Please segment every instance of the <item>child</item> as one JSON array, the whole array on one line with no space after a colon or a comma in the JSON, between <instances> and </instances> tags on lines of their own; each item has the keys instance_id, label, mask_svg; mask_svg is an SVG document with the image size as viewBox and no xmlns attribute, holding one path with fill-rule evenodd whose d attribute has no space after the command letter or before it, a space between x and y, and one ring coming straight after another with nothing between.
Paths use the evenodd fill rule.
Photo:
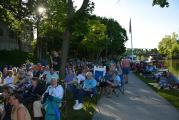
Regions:
<instances>
[{"instance_id":1,"label":"child","mask_svg":"<svg viewBox=\"0 0 179 120\"><path fill-rule=\"evenodd\" d=\"M114 72L112 76L114 81L114 84L117 88L117 86L121 86L121 79L117 72Z\"/></svg>"}]
</instances>

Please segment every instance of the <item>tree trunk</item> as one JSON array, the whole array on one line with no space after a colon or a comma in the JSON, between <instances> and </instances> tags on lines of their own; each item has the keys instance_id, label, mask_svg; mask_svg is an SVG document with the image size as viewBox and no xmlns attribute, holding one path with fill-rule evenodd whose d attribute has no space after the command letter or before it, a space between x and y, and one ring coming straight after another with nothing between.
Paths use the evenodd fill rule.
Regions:
<instances>
[{"instance_id":1,"label":"tree trunk","mask_svg":"<svg viewBox=\"0 0 179 120\"><path fill-rule=\"evenodd\" d=\"M64 33L62 47L61 62L61 66L60 70L61 74L61 77L64 78L65 73L65 69L66 63L68 56L69 46L70 38L71 34L69 29L67 28L65 32Z\"/></svg>"},{"instance_id":2,"label":"tree trunk","mask_svg":"<svg viewBox=\"0 0 179 120\"><path fill-rule=\"evenodd\" d=\"M63 40L62 49L61 62L61 66L60 70L61 74L61 78L63 79L65 75L65 68L68 56L69 47L71 34L72 30L71 27L72 29L72 22L74 15L73 8L73 4L72 0L68 0L68 7L67 22L67 26L65 31L63 35ZM78 11L75 12L79 14L80 14L84 12L84 11L87 7L89 2L89 0L83 0L83 3L81 7Z\"/></svg>"},{"instance_id":3,"label":"tree trunk","mask_svg":"<svg viewBox=\"0 0 179 120\"><path fill-rule=\"evenodd\" d=\"M61 60L61 66L60 70L61 74L61 78L64 78L65 74L65 68L68 56L69 47L71 32L72 23L73 15L73 4L72 0L68 0L68 12L67 19L68 23L67 21L67 26L65 31L63 35L62 51Z\"/></svg>"}]
</instances>

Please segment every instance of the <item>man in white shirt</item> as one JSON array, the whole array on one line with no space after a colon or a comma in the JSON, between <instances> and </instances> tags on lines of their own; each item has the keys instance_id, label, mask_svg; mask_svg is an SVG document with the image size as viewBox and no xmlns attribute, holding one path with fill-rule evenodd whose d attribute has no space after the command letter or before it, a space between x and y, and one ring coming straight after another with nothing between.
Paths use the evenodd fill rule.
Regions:
<instances>
[{"instance_id":1,"label":"man in white shirt","mask_svg":"<svg viewBox=\"0 0 179 120\"><path fill-rule=\"evenodd\" d=\"M55 101L58 103L59 106L61 100L62 100L64 94L64 90L62 86L57 84L57 80L56 78L52 78L51 81L51 85L49 85L47 89L43 95L42 96L43 104L44 103L44 101L45 103L48 98L50 102ZM41 112L42 105L40 99L39 101L35 101L33 104L34 119L35 118L39 118L43 117L42 110ZM46 99L45 102L43 99ZM48 97L46 98L43 97ZM48 106L48 103L47 104Z\"/></svg>"},{"instance_id":2,"label":"man in white shirt","mask_svg":"<svg viewBox=\"0 0 179 120\"><path fill-rule=\"evenodd\" d=\"M56 98L59 98L61 100L63 97L64 91L62 86L57 84L57 79L56 78L52 78L51 81L51 85L49 86L48 87L44 94L47 94Z\"/></svg>"}]
</instances>

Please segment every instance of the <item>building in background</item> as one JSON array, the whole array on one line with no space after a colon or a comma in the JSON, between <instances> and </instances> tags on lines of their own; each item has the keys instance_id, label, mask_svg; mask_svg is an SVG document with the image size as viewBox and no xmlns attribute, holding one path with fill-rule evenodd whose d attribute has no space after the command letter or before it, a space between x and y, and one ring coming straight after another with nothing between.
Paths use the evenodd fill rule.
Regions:
<instances>
[{"instance_id":1,"label":"building in background","mask_svg":"<svg viewBox=\"0 0 179 120\"><path fill-rule=\"evenodd\" d=\"M7 25L3 22L0 21L0 50L12 50L19 49L19 47L17 37L14 31L10 30ZM22 32L21 30L20 38L22 49L22 51L28 52L32 51L32 45L31 45L33 38L33 30L31 26L29 25L25 25L23 26L24 28Z\"/></svg>"},{"instance_id":2,"label":"building in background","mask_svg":"<svg viewBox=\"0 0 179 120\"><path fill-rule=\"evenodd\" d=\"M18 49L18 43L16 39L16 36L14 32L10 30L6 24L2 22L0 22L0 50L11 50Z\"/></svg>"},{"instance_id":3,"label":"building in background","mask_svg":"<svg viewBox=\"0 0 179 120\"><path fill-rule=\"evenodd\" d=\"M33 51L32 46L32 42L34 38L32 25L26 24L23 26L23 31L21 33L20 37L22 44L21 42L22 46L22 50L26 52L32 52Z\"/></svg>"}]
</instances>

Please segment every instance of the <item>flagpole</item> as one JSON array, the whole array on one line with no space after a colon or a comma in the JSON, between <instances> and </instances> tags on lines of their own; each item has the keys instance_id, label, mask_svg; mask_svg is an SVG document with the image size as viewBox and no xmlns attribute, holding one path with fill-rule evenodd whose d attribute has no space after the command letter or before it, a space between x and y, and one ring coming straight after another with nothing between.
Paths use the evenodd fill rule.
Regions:
<instances>
[{"instance_id":1,"label":"flagpole","mask_svg":"<svg viewBox=\"0 0 179 120\"><path fill-rule=\"evenodd\" d=\"M133 63L133 45L132 32L131 19L130 17L129 30L129 32L131 36L131 57Z\"/></svg>"},{"instance_id":2,"label":"flagpole","mask_svg":"<svg viewBox=\"0 0 179 120\"><path fill-rule=\"evenodd\" d=\"M133 63L133 44L132 33L132 29L131 32L131 49L132 61Z\"/></svg>"}]
</instances>

